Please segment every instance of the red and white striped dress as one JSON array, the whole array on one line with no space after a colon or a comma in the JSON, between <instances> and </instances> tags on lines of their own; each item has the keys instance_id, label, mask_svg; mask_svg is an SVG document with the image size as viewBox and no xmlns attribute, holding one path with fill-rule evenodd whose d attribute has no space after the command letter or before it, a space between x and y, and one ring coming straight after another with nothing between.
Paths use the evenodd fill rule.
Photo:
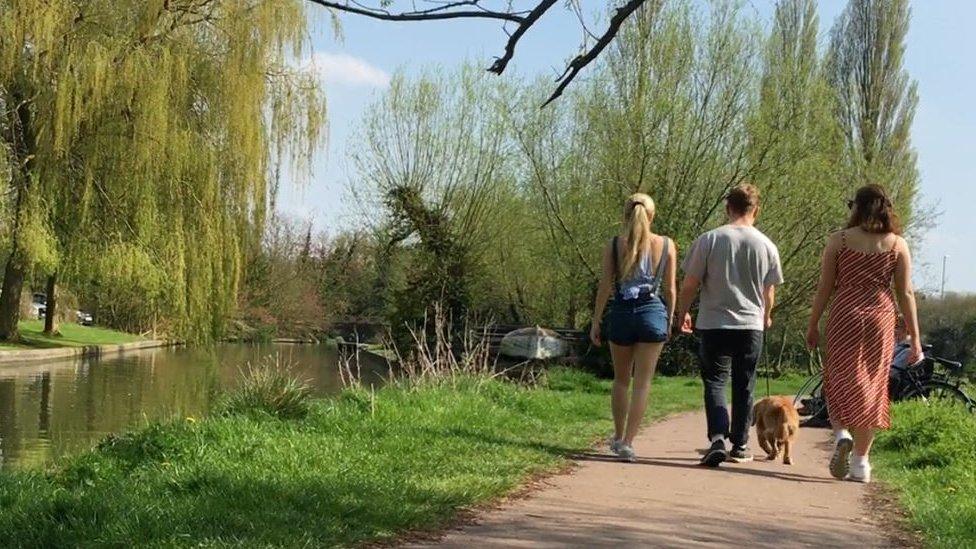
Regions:
<instances>
[{"instance_id":1,"label":"red and white striped dress","mask_svg":"<svg viewBox=\"0 0 976 549\"><path fill-rule=\"evenodd\" d=\"M842 233L843 245L837 256L836 292L827 323L827 359L824 371L824 391L830 417L835 426L885 429L890 426L888 386L889 371L894 347L894 331L897 314L891 287L897 261L897 251L869 253L849 249L846 245L846 234Z\"/></svg>"}]
</instances>

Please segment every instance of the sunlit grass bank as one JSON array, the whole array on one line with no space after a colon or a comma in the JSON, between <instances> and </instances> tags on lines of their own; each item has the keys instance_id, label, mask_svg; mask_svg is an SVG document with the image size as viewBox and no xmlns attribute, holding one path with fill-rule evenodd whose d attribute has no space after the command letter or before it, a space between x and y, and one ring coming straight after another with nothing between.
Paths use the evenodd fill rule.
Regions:
<instances>
[{"instance_id":1,"label":"sunlit grass bank","mask_svg":"<svg viewBox=\"0 0 976 549\"><path fill-rule=\"evenodd\" d=\"M555 369L532 388L510 382L467 377L390 386L376 391L350 390L333 400L314 400L304 419L283 419L263 412L225 414L202 420L185 418L105 441L96 450L65 460L48 470L0 474L0 546L157 545L333 546L394 537L405 530L435 528L451 520L461 508L489 501L507 493L532 476L561 469L573 452L584 450L609 433L608 383L577 371ZM701 382L692 378L659 378L654 382L650 414L654 418L701 406Z\"/></svg>"},{"instance_id":2,"label":"sunlit grass bank","mask_svg":"<svg viewBox=\"0 0 976 549\"><path fill-rule=\"evenodd\" d=\"M20 321L19 326L21 341L16 345L0 344L0 349L9 350L13 349L67 347L97 345L108 345L126 343L141 340L140 336L94 326L84 326L73 323L60 323L57 328L61 335L49 336L43 333L44 326L41 320Z\"/></svg>"},{"instance_id":3,"label":"sunlit grass bank","mask_svg":"<svg viewBox=\"0 0 976 549\"><path fill-rule=\"evenodd\" d=\"M913 526L921 531L926 545L931 547L960 548L976 547L976 417L962 409L948 406L927 405L921 402L895 404L892 429L881 434L873 451L876 475L895 489L900 503L907 511Z\"/></svg>"}]
</instances>

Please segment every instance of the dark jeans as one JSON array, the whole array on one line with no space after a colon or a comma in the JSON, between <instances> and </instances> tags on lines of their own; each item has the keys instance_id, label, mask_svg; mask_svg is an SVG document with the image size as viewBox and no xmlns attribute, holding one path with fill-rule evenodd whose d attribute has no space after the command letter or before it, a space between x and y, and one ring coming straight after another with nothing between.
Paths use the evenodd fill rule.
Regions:
<instances>
[{"instance_id":1,"label":"dark jeans","mask_svg":"<svg viewBox=\"0 0 976 549\"><path fill-rule=\"evenodd\" d=\"M757 365L762 350L763 332L756 330L739 330L722 329L718 330L700 330L701 341L700 348L701 373L704 384L704 396L709 440L716 435L728 437L735 446L745 447L748 442ZM731 373L732 384L732 406L731 423L726 402L726 385Z\"/></svg>"}]
</instances>

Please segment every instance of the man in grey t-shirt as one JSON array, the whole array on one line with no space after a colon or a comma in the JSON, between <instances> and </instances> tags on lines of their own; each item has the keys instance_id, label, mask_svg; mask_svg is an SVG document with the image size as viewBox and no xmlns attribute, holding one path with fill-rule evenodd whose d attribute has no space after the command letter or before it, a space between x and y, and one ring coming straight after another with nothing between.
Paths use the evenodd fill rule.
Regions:
<instances>
[{"instance_id":1,"label":"man in grey t-shirt","mask_svg":"<svg viewBox=\"0 0 976 549\"><path fill-rule=\"evenodd\" d=\"M700 304L695 326L701 336L700 356L710 448L702 460L702 464L715 467L728 459L737 462L749 461L753 458L747 447L757 366L762 348L764 330L770 328L775 289L783 281L778 250L771 240L753 226L759 211L759 196L755 186L744 184L732 188L726 197L727 224L701 235L692 245L683 264L685 275L680 294L677 321L682 322L681 331L691 332L689 308L700 288ZM732 407L731 422L726 404L725 388L730 376L732 381ZM731 441L731 451L727 450L726 439Z\"/></svg>"}]
</instances>

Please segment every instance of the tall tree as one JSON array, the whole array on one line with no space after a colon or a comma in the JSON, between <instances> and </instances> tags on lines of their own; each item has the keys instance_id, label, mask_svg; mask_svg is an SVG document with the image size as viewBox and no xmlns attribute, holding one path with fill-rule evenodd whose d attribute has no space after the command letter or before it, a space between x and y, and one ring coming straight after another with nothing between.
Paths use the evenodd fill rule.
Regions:
<instances>
[{"instance_id":1,"label":"tall tree","mask_svg":"<svg viewBox=\"0 0 976 549\"><path fill-rule=\"evenodd\" d=\"M759 185L763 194L764 210L761 217L763 229L778 245L788 280L778 296L776 325L771 340L777 350L777 358L783 358L789 342L799 343L800 325L820 269L819 254L825 235L835 229L844 218L844 198L851 185L837 161L844 156L844 142L840 127L834 115L835 97L824 73L823 63L818 54L817 36L819 25L816 0L780 0L776 5L770 32L765 44L758 106L750 123L749 152L753 181Z\"/></svg>"},{"instance_id":2,"label":"tall tree","mask_svg":"<svg viewBox=\"0 0 976 549\"><path fill-rule=\"evenodd\" d=\"M405 283L393 292L396 327L422 319L428 306L438 301L451 313L463 314L470 306L473 275L486 241L497 227L491 222L493 208L506 176L505 136L496 90L486 75L468 66L445 77L426 75L413 82L398 74L386 93L367 114L358 146L351 157L366 190L364 200L368 222L386 231L391 256L400 250L412 255Z\"/></svg>"},{"instance_id":3,"label":"tall tree","mask_svg":"<svg viewBox=\"0 0 976 549\"><path fill-rule=\"evenodd\" d=\"M262 0L55 0L48 2L1 0L0 13L0 106L4 113L2 153L11 169L12 220L9 224L10 253L0 297L0 339L16 338L20 290L29 271L58 274L113 291L101 295L114 322L128 328L141 328L161 314L175 335L202 340L217 334L234 303L244 244L259 235L269 194L274 192L269 176L276 161L287 159L306 166L324 124L324 104L313 77L288 64L308 43L303 2L269 2Z\"/></svg>"},{"instance_id":4,"label":"tall tree","mask_svg":"<svg viewBox=\"0 0 976 549\"><path fill-rule=\"evenodd\" d=\"M846 158L851 175L858 181L882 183L893 194L903 215L909 215L917 191L918 177L915 151L910 142L910 132L918 100L917 83L911 79L903 66L905 44L910 18L908 0L851 0L832 30L828 59L830 80L836 91L838 99L836 114L844 133L847 149Z\"/></svg>"}]
</instances>

